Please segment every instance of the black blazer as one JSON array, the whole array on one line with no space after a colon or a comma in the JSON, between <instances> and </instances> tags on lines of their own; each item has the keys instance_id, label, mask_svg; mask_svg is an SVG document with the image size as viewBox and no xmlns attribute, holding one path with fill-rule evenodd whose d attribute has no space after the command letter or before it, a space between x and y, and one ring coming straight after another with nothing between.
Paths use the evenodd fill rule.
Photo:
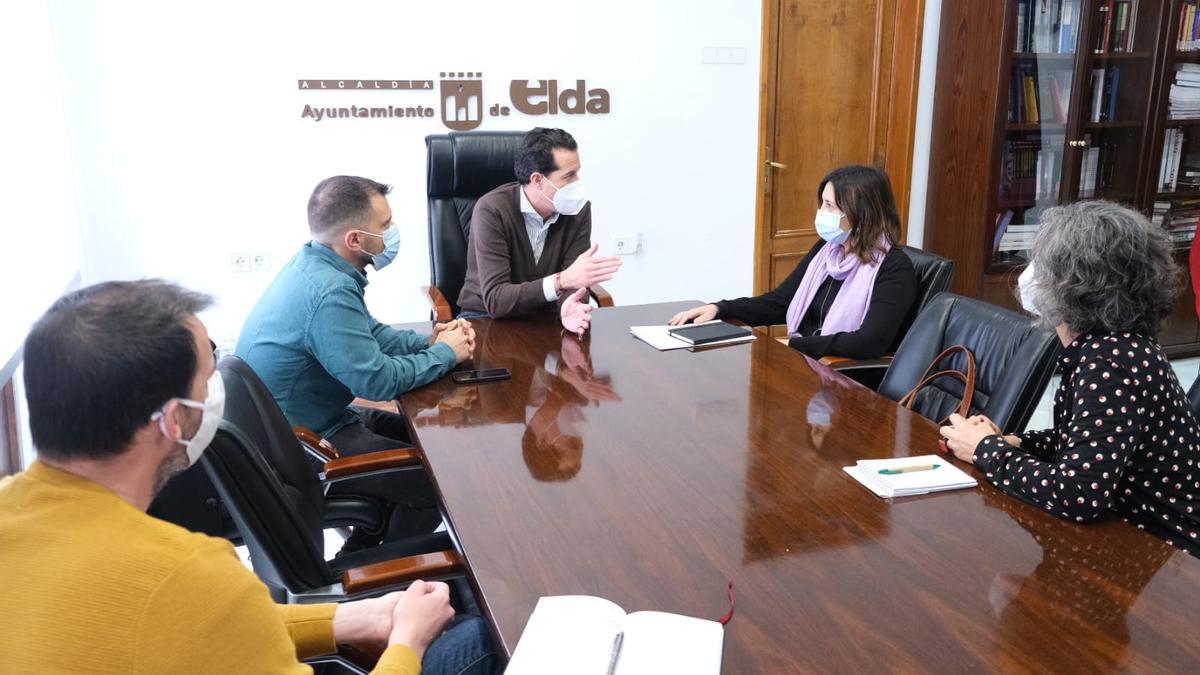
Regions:
<instances>
[{"instance_id":1,"label":"black blazer","mask_svg":"<svg viewBox=\"0 0 1200 675\"><path fill-rule=\"evenodd\" d=\"M830 355L861 359L878 358L893 348L917 295L918 281L911 260L898 246L893 246L885 256L875 280L871 301L862 325L857 331L822 335L818 333L829 306L840 290L843 282L829 277L820 286L799 327L800 336L789 340L790 346L814 358ZM773 325L786 323L787 310L811 261L826 243L822 239L807 254L788 277L776 288L762 295L717 302L718 317L736 319L752 325Z\"/></svg>"}]
</instances>

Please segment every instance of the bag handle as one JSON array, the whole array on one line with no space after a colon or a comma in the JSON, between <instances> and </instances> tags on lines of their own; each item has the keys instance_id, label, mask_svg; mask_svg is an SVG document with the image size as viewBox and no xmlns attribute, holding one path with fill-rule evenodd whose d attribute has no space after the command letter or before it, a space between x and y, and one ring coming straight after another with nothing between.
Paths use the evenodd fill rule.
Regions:
<instances>
[{"instance_id":1,"label":"bag handle","mask_svg":"<svg viewBox=\"0 0 1200 675\"><path fill-rule=\"evenodd\" d=\"M937 356L925 371L922 377L913 389L900 400L899 404L911 410L915 402L915 398L920 389L940 377L952 377L962 382L964 386L964 394L957 411L960 416L968 417L973 398L976 375L976 361L972 351L961 345L953 345ZM945 359L957 353L965 354L967 366L965 374L958 370L946 369L934 372L936 367Z\"/></svg>"}]
</instances>

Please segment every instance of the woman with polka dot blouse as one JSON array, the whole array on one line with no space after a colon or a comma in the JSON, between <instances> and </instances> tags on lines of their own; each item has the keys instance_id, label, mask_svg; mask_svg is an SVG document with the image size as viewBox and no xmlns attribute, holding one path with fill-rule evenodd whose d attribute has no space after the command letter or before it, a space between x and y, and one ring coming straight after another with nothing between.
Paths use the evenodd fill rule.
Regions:
<instances>
[{"instance_id":1,"label":"woman with polka dot blouse","mask_svg":"<svg viewBox=\"0 0 1200 675\"><path fill-rule=\"evenodd\" d=\"M965 419L955 414L942 432L954 456L977 465L998 488L1066 519L1087 523L1110 512L1200 557L1200 429L1181 386L1154 336L1173 306L1182 281L1168 235L1138 212L1107 201L1091 201L1046 209L1028 268L1022 273L1018 283L1022 306L1056 330L1065 348L1061 358L1063 374L1054 403L1054 428L1006 436L984 415Z\"/></svg>"}]
</instances>

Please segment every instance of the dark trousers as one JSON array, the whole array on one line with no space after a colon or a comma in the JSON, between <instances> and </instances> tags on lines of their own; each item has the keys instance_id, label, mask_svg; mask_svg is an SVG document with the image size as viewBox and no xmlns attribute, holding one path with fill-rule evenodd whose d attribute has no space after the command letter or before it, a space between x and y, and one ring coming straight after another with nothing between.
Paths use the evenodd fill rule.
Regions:
<instances>
[{"instance_id":1,"label":"dark trousers","mask_svg":"<svg viewBox=\"0 0 1200 675\"><path fill-rule=\"evenodd\" d=\"M355 541L368 546L374 538L391 539L432 532L441 522L436 497L427 473L420 466L402 471L396 471L334 483L329 490L330 495L341 494L377 498L391 506L391 515L385 532L373 534L355 532ZM352 407L360 420L333 433L328 439L344 457L391 449L411 447L404 417L398 414L374 409Z\"/></svg>"}]
</instances>

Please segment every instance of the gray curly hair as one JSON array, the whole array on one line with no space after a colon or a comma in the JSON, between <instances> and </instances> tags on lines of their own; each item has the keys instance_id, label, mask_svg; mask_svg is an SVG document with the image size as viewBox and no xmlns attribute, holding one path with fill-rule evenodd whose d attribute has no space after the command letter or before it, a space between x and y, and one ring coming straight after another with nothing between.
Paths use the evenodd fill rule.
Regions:
<instances>
[{"instance_id":1,"label":"gray curly hair","mask_svg":"<svg viewBox=\"0 0 1200 675\"><path fill-rule=\"evenodd\" d=\"M1044 323L1053 326L1064 323L1074 333L1127 332L1155 337L1162 322L1170 313L1183 282L1181 270L1174 260L1171 240L1163 228L1152 224L1139 212L1109 201L1096 200L1049 208L1042 215L1040 228L1032 249L1032 299Z\"/></svg>"}]
</instances>

